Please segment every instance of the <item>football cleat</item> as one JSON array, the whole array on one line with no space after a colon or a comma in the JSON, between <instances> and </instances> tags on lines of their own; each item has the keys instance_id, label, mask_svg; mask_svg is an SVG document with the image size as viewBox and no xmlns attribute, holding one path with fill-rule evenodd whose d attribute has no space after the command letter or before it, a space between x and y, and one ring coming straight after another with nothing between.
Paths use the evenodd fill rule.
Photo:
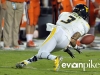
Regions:
<instances>
[{"instance_id":1,"label":"football cleat","mask_svg":"<svg viewBox=\"0 0 100 75\"><path fill-rule=\"evenodd\" d=\"M27 41L27 47L36 47L37 46L33 41L29 41L28 43Z\"/></svg>"},{"instance_id":2,"label":"football cleat","mask_svg":"<svg viewBox=\"0 0 100 75\"><path fill-rule=\"evenodd\" d=\"M29 63L27 62L29 61L25 60L21 62L16 64L16 68L23 68Z\"/></svg>"},{"instance_id":3,"label":"football cleat","mask_svg":"<svg viewBox=\"0 0 100 75\"><path fill-rule=\"evenodd\" d=\"M60 64L63 59L60 55L59 57L56 57L54 61L54 71L58 71L60 68Z\"/></svg>"},{"instance_id":4,"label":"football cleat","mask_svg":"<svg viewBox=\"0 0 100 75\"><path fill-rule=\"evenodd\" d=\"M20 40L18 40L18 44L20 45L24 45L24 43Z\"/></svg>"}]
</instances>

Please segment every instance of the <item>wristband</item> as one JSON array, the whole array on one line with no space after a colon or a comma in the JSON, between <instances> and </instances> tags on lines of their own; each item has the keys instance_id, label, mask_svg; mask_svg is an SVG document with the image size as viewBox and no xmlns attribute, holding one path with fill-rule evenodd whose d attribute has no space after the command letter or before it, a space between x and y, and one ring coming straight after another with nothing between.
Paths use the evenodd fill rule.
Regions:
<instances>
[{"instance_id":1,"label":"wristband","mask_svg":"<svg viewBox=\"0 0 100 75\"><path fill-rule=\"evenodd\" d=\"M78 47L76 43L76 46L73 48L75 49L79 48Z\"/></svg>"}]
</instances>

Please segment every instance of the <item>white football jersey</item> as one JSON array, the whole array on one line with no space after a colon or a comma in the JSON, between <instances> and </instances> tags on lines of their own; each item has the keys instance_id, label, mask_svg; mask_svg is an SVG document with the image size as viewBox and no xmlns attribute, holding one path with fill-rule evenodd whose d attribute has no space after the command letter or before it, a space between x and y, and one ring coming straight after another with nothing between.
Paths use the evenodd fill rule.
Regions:
<instances>
[{"instance_id":1,"label":"white football jersey","mask_svg":"<svg viewBox=\"0 0 100 75\"><path fill-rule=\"evenodd\" d=\"M88 23L87 24L87 20L86 22L82 17L78 16L78 14L74 12L72 13L68 12L64 12L60 14L58 18L58 22L57 20L56 25L60 26L65 29L69 36L72 36L74 33L79 32L80 32L81 35L83 35L87 33L89 31L90 27Z\"/></svg>"}]
</instances>

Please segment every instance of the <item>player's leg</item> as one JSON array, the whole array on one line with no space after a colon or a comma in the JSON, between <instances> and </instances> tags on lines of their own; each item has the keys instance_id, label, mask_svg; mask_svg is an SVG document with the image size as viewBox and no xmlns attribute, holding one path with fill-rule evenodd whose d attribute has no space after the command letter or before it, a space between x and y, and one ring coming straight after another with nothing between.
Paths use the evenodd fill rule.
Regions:
<instances>
[{"instance_id":1,"label":"player's leg","mask_svg":"<svg viewBox=\"0 0 100 75\"><path fill-rule=\"evenodd\" d=\"M33 41L32 37L33 39L33 33L31 33L34 27L29 25L27 25L26 30L26 35L27 43L27 47L35 47L36 45Z\"/></svg>"},{"instance_id":2,"label":"player's leg","mask_svg":"<svg viewBox=\"0 0 100 75\"><path fill-rule=\"evenodd\" d=\"M29 23L26 28L26 35L27 43L27 47L32 47L36 46L32 39L33 35L33 31L34 25L33 20L34 22L34 11L33 13L34 9L33 4L34 3L30 2L30 8L28 9L28 13Z\"/></svg>"},{"instance_id":3,"label":"player's leg","mask_svg":"<svg viewBox=\"0 0 100 75\"><path fill-rule=\"evenodd\" d=\"M54 61L54 71L58 71L60 67L60 64L62 60L62 57L57 57L57 56L51 54L51 52L56 51L54 49L57 46L59 46L60 48L65 48L69 44L69 41L68 38L65 35L66 34L64 30L60 28L59 30L57 30L53 38L52 35L54 33L55 29L51 33L48 38L44 41L44 43L42 44L42 47L40 49L38 53L36 56L41 59L42 58L42 59L45 58L45 59L53 60ZM52 37L51 39L49 40L50 37ZM49 41L48 40L49 40Z\"/></svg>"},{"instance_id":4,"label":"player's leg","mask_svg":"<svg viewBox=\"0 0 100 75\"><path fill-rule=\"evenodd\" d=\"M38 4L34 9L34 19L33 23L34 23L32 30L33 30L32 32L34 35L34 31L35 32L38 21L40 13L40 4ZM33 35L33 38L37 36Z\"/></svg>"},{"instance_id":5,"label":"player's leg","mask_svg":"<svg viewBox=\"0 0 100 75\"><path fill-rule=\"evenodd\" d=\"M28 59L21 62L16 65L17 68L22 68L28 64L36 61L41 58L48 58L49 55L53 60L54 58L55 60L56 56L50 56L50 52L55 48L56 44L57 43L55 38L54 37L55 31L52 31L51 33L46 40L45 40L40 49L36 55L37 56L34 56ZM52 34L53 32L53 36Z\"/></svg>"},{"instance_id":6,"label":"player's leg","mask_svg":"<svg viewBox=\"0 0 100 75\"><path fill-rule=\"evenodd\" d=\"M95 30L96 18L97 12L94 12L94 8L95 9L93 5L92 4L91 2L90 4L90 11L89 15L90 13L89 19L90 29L88 33L89 34L95 35ZM99 47L100 47L98 44L93 41L91 44L87 45L87 47L95 49L100 49Z\"/></svg>"},{"instance_id":7,"label":"player's leg","mask_svg":"<svg viewBox=\"0 0 100 75\"><path fill-rule=\"evenodd\" d=\"M57 56L53 55L50 54L51 50L53 50L54 49L56 45L56 41L54 37L52 38L47 42L45 43L47 44L43 44L40 49L36 55L28 59L23 61L19 64L19 63L15 66L18 68L22 68L30 63L35 62L40 59L45 58L46 59L50 59L54 60Z\"/></svg>"},{"instance_id":8,"label":"player's leg","mask_svg":"<svg viewBox=\"0 0 100 75\"><path fill-rule=\"evenodd\" d=\"M54 60L55 58L56 57L52 57L50 56L51 54L50 53L55 51L54 48L58 46L60 47L58 48L64 48L69 45L70 39L69 41L66 33L61 27L56 27L58 28L55 27L50 34L43 43L39 51L38 52L37 57L40 58L46 58L50 60ZM48 56L48 55L49 55L49 56Z\"/></svg>"},{"instance_id":9,"label":"player's leg","mask_svg":"<svg viewBox=\"0 0 100 75\"><path fill-rule=\"evenodd\" d=\"M58 30L57 31L55 27L53 30L47 38L43 43L41 47L40 48L40 49L36 55L32 57L27 60L22 61L21 63L17 65L17 69L18 68L25 66L30 63L37 61L39 59L45 59L54 60L54 61L55 68L54 69L55 71L59 69L60 60L61 62L62 58L60 57L58 57L54 55L50 54L54 49L55 48L57 44L62 45L59 47L63 48L66 47L67 43L66 44L67 41L65 40L68 40L65 35L64 35L60 29ZM58 34L61 32L63 34ZM60 41L61 40L63 41Z\"/></svg>"},{"instance_id":10,"label":"player's leg","mask_svg":"<svg viewBox=\"0 0 100 75\"><path fill-rule=\"evenodd\" d=\"M22 68L28 64L36 61L41 58L48 58L48 55L50 55L50 53L55 47L57 43L56 39L54 37L56 31L54 30L53 30L46 40L45 40L40 48L40 49L36 55L26 60L22 61L22 62L17 64L16 67L18 68ZM53 59L54 59L57 57L55 56L50 57Z\"/></svg>"}]
</instances>

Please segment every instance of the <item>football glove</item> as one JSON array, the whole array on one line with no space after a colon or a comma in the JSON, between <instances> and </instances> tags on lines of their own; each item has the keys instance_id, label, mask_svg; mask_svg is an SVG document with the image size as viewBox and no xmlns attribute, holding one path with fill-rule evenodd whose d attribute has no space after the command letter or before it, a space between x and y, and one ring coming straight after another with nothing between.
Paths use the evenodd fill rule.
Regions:
<instances>
[{"instance_id":1,"label":"football glove","mask_svg":"<svg viewBox=\"0 0 100 75\"><path fill-rule=\"evenodd\" d=\"M74 50L76 50L79 54L82 53L81 50L83 48L76 45L74 48Z\"/></svg>"},{"instance_id":2,"label":"football glove","mask_svg":"<svg viewBox=\"0 0 100 75\"><path fill-rule=\"evenodd\" d=\"M64 52L67 52L72 58L76 58L75 57L73 54L69 49L70 48L66 48L65 50L64 48Z\"/></svg>"}]
</instances>

